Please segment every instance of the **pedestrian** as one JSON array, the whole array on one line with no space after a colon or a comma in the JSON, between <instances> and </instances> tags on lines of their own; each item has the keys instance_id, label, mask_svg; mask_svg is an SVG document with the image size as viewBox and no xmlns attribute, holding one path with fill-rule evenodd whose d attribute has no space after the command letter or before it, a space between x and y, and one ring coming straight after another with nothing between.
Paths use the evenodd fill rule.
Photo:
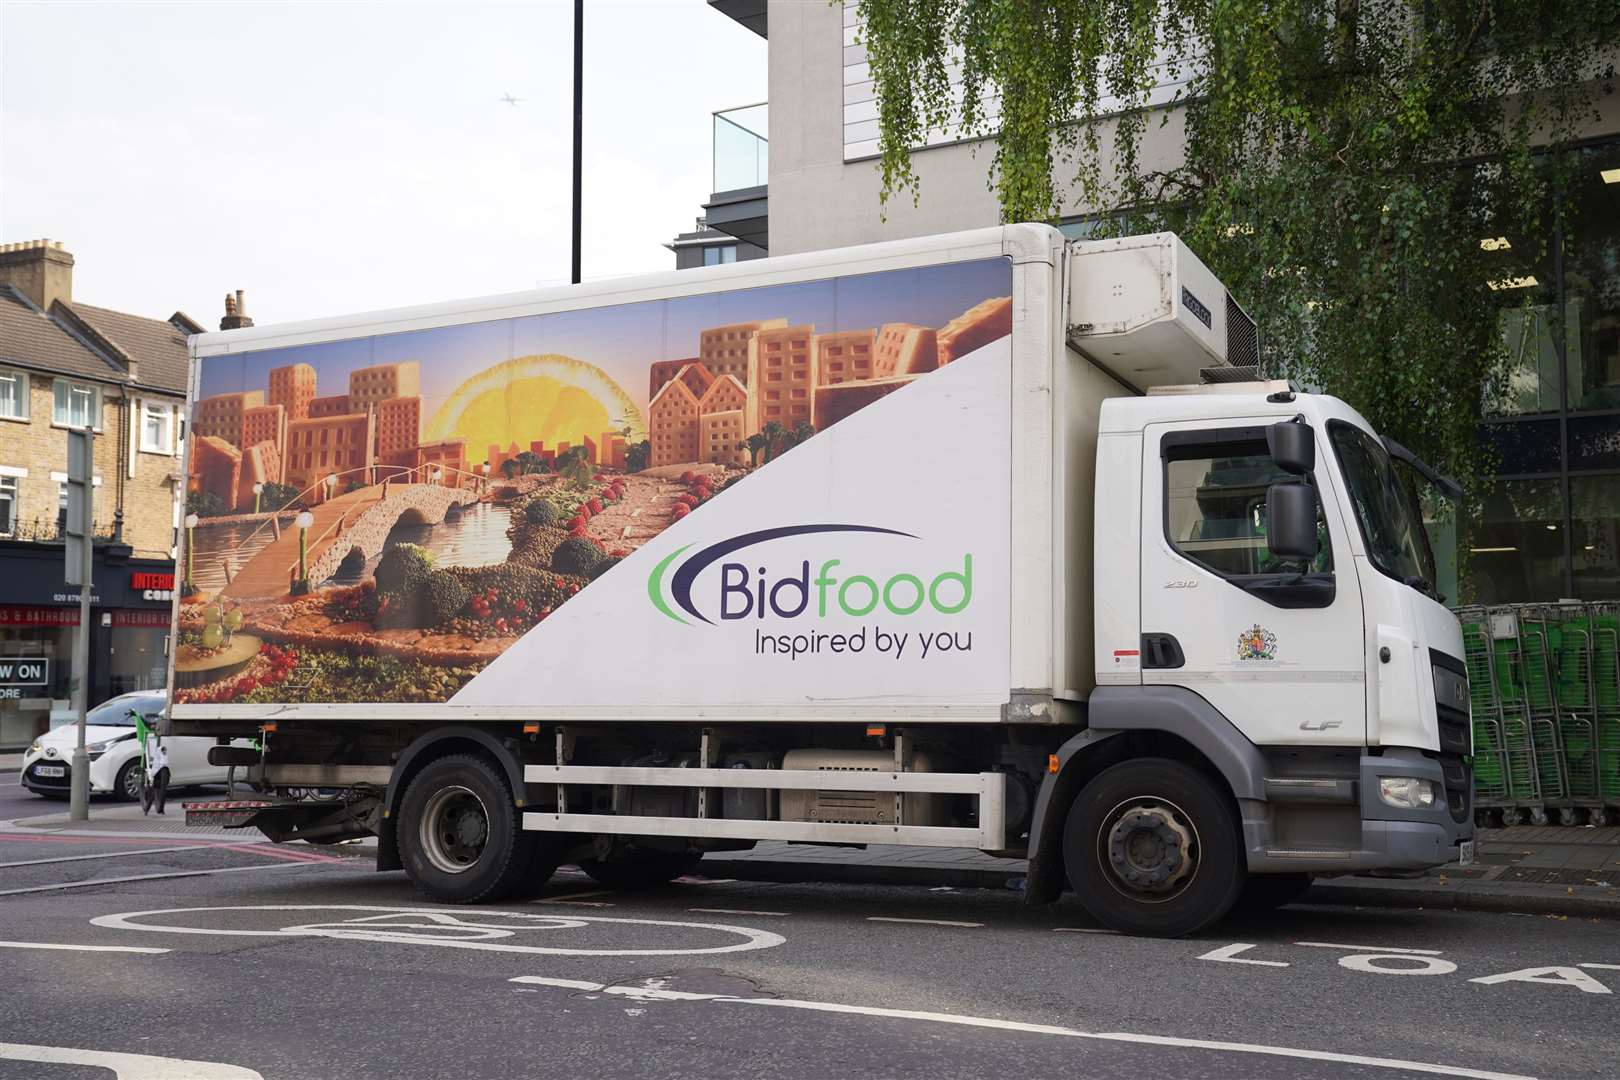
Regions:
<instances>
[{"instance_id":1,"label":"pedestrian","mask_svg":"<svg viewBox=\"0 0 1620 1080\"><path fill-rule=\"evenodd\" d=\"M146 757L146 783L143 793L143 815L155 804L157 814L161 815L165 813L166 790L170 775L167 750L159 734Z\"/></svg>"}]
</instances>

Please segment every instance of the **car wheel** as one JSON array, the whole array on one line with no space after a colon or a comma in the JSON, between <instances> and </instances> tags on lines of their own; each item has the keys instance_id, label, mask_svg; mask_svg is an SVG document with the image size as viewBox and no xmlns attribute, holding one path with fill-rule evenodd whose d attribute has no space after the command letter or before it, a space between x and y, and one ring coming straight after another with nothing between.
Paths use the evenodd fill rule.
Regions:
<instances>
[{"instance_id":1,"label":"car wheel","mask_svg":"<svg viewBox=\"0 0 1620 1080\"><path fill-rule=\"evenodd\" d=\"M411 782L403 798L397 834L402 864L414 885L432 899L451 903L473 903L504 898L522 885L532 862L534 835L523 832L513 796L497 767L482 756L452 755L429 763Z\"/></svg>"},{"instance_id":2,"label":"car wheel","mask_svg":"<svg viewBox=\"0 0 1620 1080\"><path fill-rule=\"evenodd\" d=\"M1172 759L1147 758L1111 766L1087 783L1070 807L1063 834L1064 863L1069 881L1088 912L1106 925L1127 934L1167 937L1187 936L1215 922L1230 910L1245 883L1246 868L1236 807L1224 790L1198 770Z\"/></svg>"},{"instance_id":3,"label":"car wheel","mask_svg":"<svg viewBox=\"0 0 1620 1080\"><path fill-rule=\"evenodd\" d=\"M139 756L128 761L119 769L111 793L117 798L124 801L140 802L144 781Z\"/></svg>"}]
</instances>

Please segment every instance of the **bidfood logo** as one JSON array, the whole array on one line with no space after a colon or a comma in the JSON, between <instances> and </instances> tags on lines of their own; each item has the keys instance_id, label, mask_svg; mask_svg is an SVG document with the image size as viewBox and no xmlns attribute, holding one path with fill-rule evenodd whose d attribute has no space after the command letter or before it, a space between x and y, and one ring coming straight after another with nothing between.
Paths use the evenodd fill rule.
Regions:
<instances>
[{"instance_id":1,"label":"bidfood logo","mask_svg":"<svg viewBox=\"0 0 1620 1080\"><path fill-rule=\"evenodd\" d=\"M957 616L969 610L973 599L973 557L966 552L942 566L908 568L892 573L872 571L859 557L839 548L838 539L855 533L915 542L917 536L898 530L859 524L816 524L773 528L734 536L694 551L692 543L672 551L654 567L647 581L649 601L665 616L684 625L717 625L744 620L793 620L793 630L830 618ZM764 654L859 653L868 648L900 658L909 651L918 656L971 649L971 631L893 629L875 623L839 633L814 630L777 634L755 627L755 652ZM818 535L826 546L825 554L784 562L747 550L779 539ZM710 568L718 569L699 587L699 579Z\"/></svg>"}]
</instances>

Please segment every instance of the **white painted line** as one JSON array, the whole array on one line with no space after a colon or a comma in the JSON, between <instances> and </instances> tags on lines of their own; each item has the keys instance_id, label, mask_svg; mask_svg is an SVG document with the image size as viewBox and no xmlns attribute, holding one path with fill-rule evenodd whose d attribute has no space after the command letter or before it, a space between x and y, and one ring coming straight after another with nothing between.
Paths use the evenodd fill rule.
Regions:
<instances>
[{"instance_id":1,"label":"white painted line","mask_svg":"<svg viewBox=\"0 0 1620 1080\"><path fill-rule=\"evenodd\" d=\"M1238 954L1258 946L1251 943L1233 943L1216 949L1196 957L1196 959L1218 962L1274 967L1287 967L1291 965L1286 962L1240 958Z\"/></svg>"},{"instance_id":2,"label":"white painted line","mask_svg":"<svg viewBox=\"0 0 1620 1080\"><path fill-rule=\"evenodd\" d=\"M584 981L536 976L519 976L509 980L510 982L532 984L591 992L599 992L605 989L605 985L600 983Z\"/></svg>"},{"instance_id":3,"label":"white painted line","mask_svg":"<svg viewBox=\"0 0 1620 1080\"><path fill-rule=\"evenodd\" d=\"M694 907L686 910L696 913L709 913L739 915L750 915L780 917L785 917L791 914L786 912L737 909Z\"/></svg>"},{"instance_id":4,"label":"white painted line","mask_svg":"<svg viewBox=\"0 0 1620 1080\"><path fill-rule=\"evenodd\" d=\"M1 896L64 890L142 881L191 877L240 872L277 870L333 864L298 861L286 861L272 864L187 871L181 871L102 878L77 882L59 883L0 891Z\"/></svg>"},{"instance_id":5,"label":"white painted line","mask_svg":"<svg viewBox=\"0 0 1620 1080\"><path fill-rule=\"evenodd\" d=\"M182 846L166 847L60 857L0 863L0 869L51 864L169 853L202 849L209 850L213 845L190 844Z\"/></svg>"},{"instance_id":6,"label":"white painted line","mask_svg":"<svg viewBox=\"0 0 1620 1080\"><path fill-rule=\"evenodd\" d=\"M552 904L562 906L579 906L593 908L606 908L616 906L611 902L601 901L541 898L528 901L535 904Z\"/></svg>"},{"instance_id":7,"label":"white painted line","mask_svg":"<svg viewBox=\"0 0 1620 1080\"><path fill-rule=\"evenodd\" d=\"M1118 931L1106 928L1081 928L1060 927L1053 928L1053 932L1067 932L1088 934L1111 935L1117 935Z\"/></svg>"},{"instance_id":8,"label":"white painted line","mask_svg":"<svg viewBox=\"0 0 1620 1080\"><path fill-rule=\"evenodd\" d=\"M1293 943L1298 946L1330 949L1355 953L1380 954L1404 954L1426 956L1439 956L1442 950L1433 950L1396 947L1380 947L1305 941L1298 941Z\"/></svg>"},{"instance_id":9,"label":"white painted line","mask_svg":"<svg viewBox=\"0 0 1620 1080\"><path fill-rule=\"evenodd\" d=\"M1089 1032L1064 1027L958 1014L896 1009L807 1000L719 995L682 995L680 1000L709 1000L719 1004L740 1004L947 1024L1050 1036L1184 1048L1340 1063L1477 1080L1535 1080L1521 1075L1431 1063L1278 1046L1114 1032ZM551 979L535 976L520 976L509 981L633 996L671 995L679 992Z\"/></svg>"},{"instance_id":10,"label":"white painted line","mask_svg":"<svg viewBox=\"0 0 1620 1080\"><path fill-rule=\"evenodd\" d=\"M107 1052L71 1048L7 1043L0 1043L0 1060L10 1060L90 1066L114 1071L119 1080L263 1080L262 1074L254 1070L232 1065L135 1054Z\"/></svg>"},{"instance_id":11,"label":"white painted line","mask_svg":"<svg viewBox=\"0 0 1620 1080\"><path fill-rule=\"evenodd\" d=\"M1577 966L1583 968L1601 970L1620 970L1620 964L1594 963L1582 963Z\"/></svg>"},{"instance_id":12,"label":"white painted line","mask_svg":"<svg viewBox=\"0 0 1620 1080\"><path fill-rule=\"evenodd\" d=\"M675 879L675 883L689 885L712 885L736 883L738 879L721 879L703 878L689 875Z\"/></svg>"},{"instance_id":13,"label":"white painted line","mask_svg":"<svg viewBox=\"0 0 1620 1080\"><path fill-rule=\"evenodd\" d=\"M0 941L0 948L100 952L132 953L141 954L163 954L172 951L166 948L106 945L46 943L32 942Z\"/></svg>"},{"instance_id":14,"label":"white painted line","mask_svg":"<svg viewBox=\"0 0 1620 1080\"><path fill-rule=\"evenodd\" d=\"M868 916L865 921L910 924L915 924L962 928L982 928L984 924L976 922L893 917L886 917Z\"/></svg>"}]
</instances>

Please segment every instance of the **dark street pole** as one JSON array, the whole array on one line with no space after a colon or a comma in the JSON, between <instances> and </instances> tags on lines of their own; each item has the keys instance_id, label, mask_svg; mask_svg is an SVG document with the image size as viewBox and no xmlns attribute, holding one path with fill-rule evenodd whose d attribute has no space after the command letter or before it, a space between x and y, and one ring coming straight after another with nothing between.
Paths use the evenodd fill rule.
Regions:
<instances>
[{"instance_id":1,"label":"dark street pole","mask_svg":"<svg viewBox=\"0 0 1620 1080\"><path fill-rule=\"evenodd\" d=\"M573 183L572 220L572 256L571 283L578 284L581 280L582 142L583 43L583 0L574 0L574 94L572 179Z\"/></svg>"}]
</instances>

